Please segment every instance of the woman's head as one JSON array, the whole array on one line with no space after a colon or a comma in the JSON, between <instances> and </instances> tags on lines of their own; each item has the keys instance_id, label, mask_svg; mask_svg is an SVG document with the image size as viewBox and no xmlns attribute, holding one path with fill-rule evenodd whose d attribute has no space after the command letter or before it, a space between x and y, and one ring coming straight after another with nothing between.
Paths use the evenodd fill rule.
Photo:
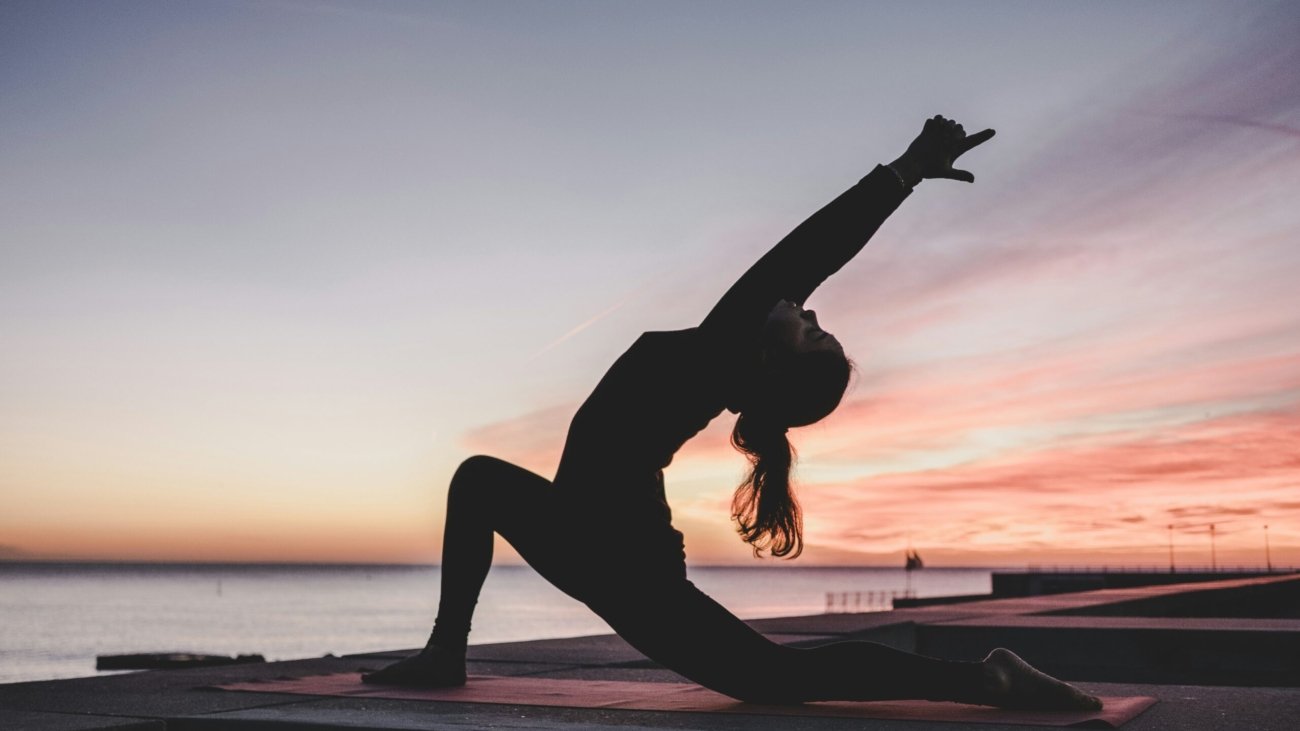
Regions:
<instances>
[{"instance_id":1,"label":"woman's head","mask_svg":"<svg viewBox=\"0 0 1300 731\"><path fill-rule=\"evenodd\" d=\"M789 300L781 300L769 312L764 328L763 337L764 349L789 354L824 351L844 353L843 347L835 337L821 329L814 311L805 309L797 303Z\"/></svg>"},{"instance_id":2,"label":"woman's head","mask_svg":"<svg viewBox=\"0 0 1300 731\"><path fill-rule=\"evenodd\" d=\"M786 427L802 426L816 422L828 415L837 407L849 383L851 366L842 346L834 336L821 329L814 312L790 301L782 300L770 312L763 331L761 368L757 378L753 383L745 411L764 420Z\"/></svg>"},{"instance_id":3,"label":"woman's head","mask_svg":"<svg viewBox=\"0 0 1300 731\"><path fill-rule=\"evenodd\" d=\"M784 300L771 310L764 332L762 363L759 375L754 380L732 433L732 444L749 458L752 468L734 494L732 509L742 538L753 546L756 555L765 549L776 557L798 556L802 549L800 509L791 489L790 473L796 455L786 436L787 428L818 422L837 407L847 387L852 367L837 339L819 328L815 313Z\"/></svg>"}]
</instances>

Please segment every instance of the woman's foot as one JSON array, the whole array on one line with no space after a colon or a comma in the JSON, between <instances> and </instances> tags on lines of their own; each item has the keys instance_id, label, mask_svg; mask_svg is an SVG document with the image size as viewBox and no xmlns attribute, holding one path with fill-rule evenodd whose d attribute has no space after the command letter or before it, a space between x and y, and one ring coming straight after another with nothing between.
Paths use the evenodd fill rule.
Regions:
<instances>
[{"instance_id":1,"label":"woman's foot","mask_svg":"<svg viewBox=\"0 0 1300 731\"><path fill-rule=\"evenodd\" d=\"M1002 647L992 651L983 662L986 678L985 703L1000 707L1021 709L1097 711L1103 707L1098 698L1050 676L1034 668L1014 653Z\"/></svg>"},{"instance_id":2,"label":"woman's foot","mask_svg":"<svg viewBox=\"0 0 1300 731\"><path fill-rule=\"evenodd\" d=\"M434 688L458 686L466 684L466 661L464 652L451 651L434 645L428 645L418 653L371 673L363 674L360 679L365 683L427 688Z\"/></svg>"}]
</instances>

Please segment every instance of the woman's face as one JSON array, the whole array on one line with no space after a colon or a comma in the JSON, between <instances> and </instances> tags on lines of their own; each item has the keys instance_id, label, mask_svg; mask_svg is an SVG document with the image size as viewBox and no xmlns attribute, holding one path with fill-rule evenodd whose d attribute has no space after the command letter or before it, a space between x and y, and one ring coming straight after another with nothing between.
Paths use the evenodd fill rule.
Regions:
<instances>
[{"instance_id":1,"label":"woman's face","mask_svg":"<svg viewBox=\"0 0 1300 731\"><path fill-rule=\"evenodd\" d=\"M820 328L814 311L806 310L799 304L782 299L769 313L763 332L763 346L766 351L789 355L794 355L817 351L844 352L841 344L835 337Z\"/></svg>"}]
</instances>

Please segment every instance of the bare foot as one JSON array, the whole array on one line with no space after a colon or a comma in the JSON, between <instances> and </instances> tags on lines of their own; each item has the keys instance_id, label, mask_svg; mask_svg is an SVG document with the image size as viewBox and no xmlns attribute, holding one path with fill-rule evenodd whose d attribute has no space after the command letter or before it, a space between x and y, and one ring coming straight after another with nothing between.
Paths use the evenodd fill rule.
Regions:
<instances>
[{"instance_id":1,"label":"bare foot","mask_svg":"<svg viewBox=\"0 0 1300 731\"><path fill-rule=\"evenodd\" d=\"M363 674L360 679L365 683L427 688L434 688L458 686L466 684L466 663L464 654L443 649L434 645L428 645L418 653L371 673Z\"/></svg>"},{"instance_id":2,"label":"bare foot","mask_svg":"<svg viewBox=\"0 0 1300 731\"><path fill-rule=\"evenodd\" d=\"M1102 704L1098 698L1037 670L1011 651L999 648L992 651L983 662L987 672L987 704L1007 708L1049 710L1101 710Z\"/></svg>"}]
</instances>

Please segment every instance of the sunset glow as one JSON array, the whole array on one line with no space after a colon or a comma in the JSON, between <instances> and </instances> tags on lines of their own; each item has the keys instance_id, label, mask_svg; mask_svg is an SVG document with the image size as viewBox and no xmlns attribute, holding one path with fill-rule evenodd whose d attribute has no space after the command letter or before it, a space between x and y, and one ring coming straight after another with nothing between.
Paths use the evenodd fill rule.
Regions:
<instances>
[{"instance_id":1,"label":"sunset glow","mask_svg":"<svg viewBox=\"0 0 1300 731\"><path fill-rule=\"evenodd\" d=\"M644 331L692 327L743 270L808 214L906 146L927 116L941 113L998 136L962 161L977 182L925 181L857 258L808 302L858 365L844 405L823 423L793 431L808 548L800 564L899 565L909 543L933 565L1166 564L1197 565L1219 564L1262 566L1300 564L1300 43L1300 10L1293 4L1015 5L891 5L684 6L300 2L85 5L68 12L20 2L0 9L0 162L0 559L437 562L447 481L465 456L487 452L551 477L571 415L611 362ZM668 496L693 564L752 562L729 522L728 500L746 464L727 442L733 419L725 412L679 453L667 472Z\"/></svg>"}]
</instances>

